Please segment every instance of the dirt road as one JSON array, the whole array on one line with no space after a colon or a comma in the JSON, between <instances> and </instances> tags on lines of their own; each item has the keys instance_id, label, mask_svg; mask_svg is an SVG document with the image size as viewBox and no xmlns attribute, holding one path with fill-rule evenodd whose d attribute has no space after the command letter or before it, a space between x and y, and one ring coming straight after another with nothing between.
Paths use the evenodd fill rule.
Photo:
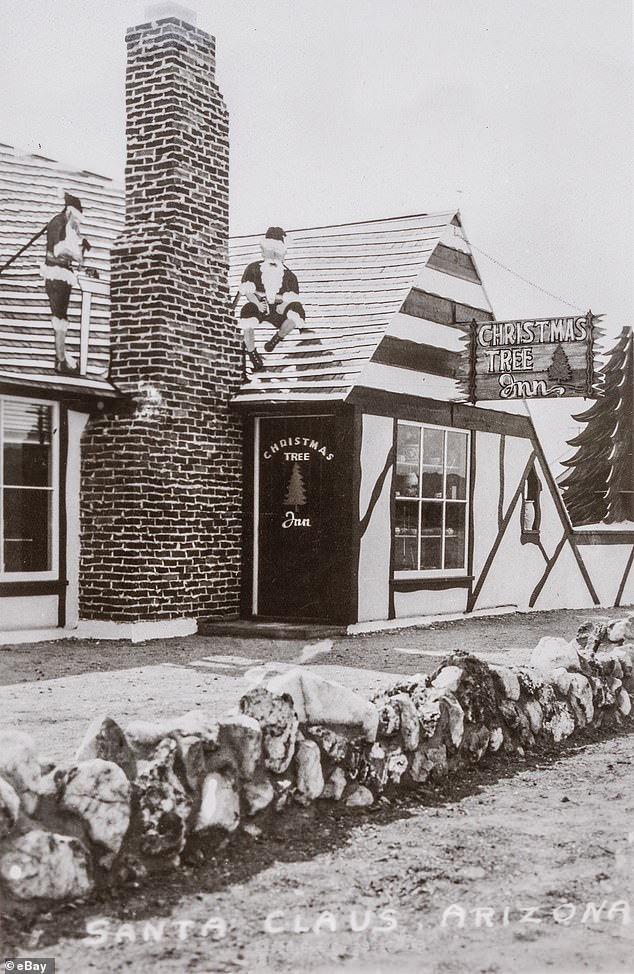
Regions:
<instances>
[{"instance_id":1,"label":"dirt road","mask_svg":"<svg viewBox=\"0 0 634 974\"><path fill-rule=\"evenodd\" d=\"M109 894L91 908L61 909L57 915L36 923L21 952L56 957L59 974L118 971L196 974L342 972L365 974L542 974L546 972L631 972L634 968L634 803L634 727L600 743L571 745L558 760L543 754L505 768L497 758L489 766L466 775L459 792L448 802L432 792L402 805L362 813L312 808L278 820L277 831L258 840L244 835L232 841L214 865L192 869L179 886L173 879L120 897Z\"/></svg>"},{"instance_id":2,"label":"dirt road","mask_svg":"<svg viewBox=\"0 0 634 974\"><path fill-rule=\"evenodd\" d=\"M524 974L634 971L634 721L619 734L577 741L556 755L540 752L523 761L491 756L484 767L464 772L459 781L366 811L333 808L323 803L276 817L270 830L259 838L240 832L203 864L168 873L149 885L101 893L88 904L66 905L41 918L3 920L3 955L56 957L58 974L120 972L170 974L331 974ZM69 718L59 710L69 693L90 709L106 687L133 711L141 694L146 709L165 700L163 671L171 669L182 694L169 701L176 709L239 697L242 676L232 669L258 660L290 661L303 644L193 638L181 641L158 641L144 645L73 643L7 648L0 652L6 720L19 713L52 738ZM347 672L342 679L358 681L365 666L367 679L436 668L440 656L458 648L511 661L546 634L573 637L580 620L594 613L558 612L441 624L429 629L375 634L338 641L315 663ZM147 693L156 685L159 691L153 704Z\"/></svg>"}]
</instances>

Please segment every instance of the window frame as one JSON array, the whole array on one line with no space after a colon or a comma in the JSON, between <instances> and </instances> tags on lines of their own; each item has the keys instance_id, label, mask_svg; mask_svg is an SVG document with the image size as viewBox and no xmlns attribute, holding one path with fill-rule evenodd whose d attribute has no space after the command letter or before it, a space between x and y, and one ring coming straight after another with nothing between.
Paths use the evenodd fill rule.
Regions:
<instances>
[{"instance_id":1,"label":"window frame","mask_svg":"<svg viewBox=\"0 0 634 974\"><path fill-rule=\"evenodd\" d=\"M418 505L417 550L420 556L422 504L425 500L442 505L442 527L441 531L442 559L445 560L445 541L446 503L463 504L465 508L464 566L460 568L414 569L393 569L393 580L422 579L463 579L469 577L469 552L471 501L471 430L408 420L397 419L396 424L395 458L394 465L394 503L404 500ZM465 435L466 444L465 499L451 499L444 496L440 499L426 498L422 496L422 448L419 455L419 492L416 498L406 498L396 492L396 483L398 456L398 426L410 426L420 430L420 442L422 446L424 429ZM446 463L446 437L444 437L443 452L443 495L446 495L447 468ZM395 532L396 526L395 519L391 525L391 534L392 544L396 544L397 536Z\"/></svg>"},{"instance_id":2,"label":"window frame","mask_svg":"<svg viewBox=\"0 0 634 974\"><path fill-rule=\"evenodd\" d=\"M60 555L59 549L60 505L60 404L47 399L18 396L0 395L0 583L54 581L58 580ZM51 411L51 485L47 488L36 488L49 490L51 498L50 542L51 560L51 568L44 571L30 572L26 571L12 572L4 571L4 439L3 435L4 421L4 405L5 401L18 402L26 405L47 406Z\"/></svg>"}]
</instances>

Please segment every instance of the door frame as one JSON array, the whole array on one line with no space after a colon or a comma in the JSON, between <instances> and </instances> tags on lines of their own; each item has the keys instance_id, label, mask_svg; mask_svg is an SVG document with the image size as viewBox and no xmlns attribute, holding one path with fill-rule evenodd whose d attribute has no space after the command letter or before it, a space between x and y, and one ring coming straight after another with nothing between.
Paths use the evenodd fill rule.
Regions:
<instances>
[{"instance_id":1,"label":"door frame","mask_svg":"<svg viewBox=\"0 0 634 974\"><path fill-rule=\"evenodd\" d=\"M253 532L252 543L252 573L251 612L253 617L258 617L259 601L259 537L260 519L259 515L260 481L260 462L261 420L278 419L278 420L293 419L338 418L335 411L330 412L268 413L254 416L253 447L253 503L251 513L251 520Z\"/></svg>"}]
</instances>

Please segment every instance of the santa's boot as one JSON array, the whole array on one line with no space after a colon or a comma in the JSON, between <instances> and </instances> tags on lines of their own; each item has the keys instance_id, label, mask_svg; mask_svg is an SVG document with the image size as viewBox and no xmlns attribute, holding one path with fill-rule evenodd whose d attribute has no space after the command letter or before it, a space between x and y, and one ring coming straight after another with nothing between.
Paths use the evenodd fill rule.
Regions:
<instances>
[{"instance_id":1,"label":"santa's boot","mask_svg":"<svg viewBox=\"0 0 634 974\"><path fill-rule=\"evenodd\" d=\"M262 371L264 368L264 363L262 358L259 352L255 348L251 350L247 349L247 354L252 365L253 371L256 372Z\"/></svg>"},{"instance_id":2,"label":"santa's boot","mask_svg":"<svg viewBox=\"0 0 634 974\"><path fill-rule=\"evenodd\" d=\"M244 322L243 329L243 335L244 347L251 363L254 372L258 372L263 370L264 364L261 356L257 350L255 342L255 326L259 323L257 319L254 320L250 319Z\"/></svg>"},{"instance_id":3,"label":"santa's boot","mask_svg":"<svg viewBox=\"0 0 634 974\"><path fill-rule=\"evenodd\" d=\"M272 352L276 347L282 340L280 333L275 333L264 345L264 349L268 352Z\"/></svg>"},{"instance_id":4,"label":"santa's boot","mask_svg":"<svg viewBox=\"0 0 634 974\"><path fill-rule=\"evenodd\" d=\"M52 324L55 336L55 346L56 356L55 371L60 374L70 375L74 375L78 373L78 366L73 356L68 353L65 346L67 327L68 322L64 319L53 317Z\"/></svg>"}]
</instances>

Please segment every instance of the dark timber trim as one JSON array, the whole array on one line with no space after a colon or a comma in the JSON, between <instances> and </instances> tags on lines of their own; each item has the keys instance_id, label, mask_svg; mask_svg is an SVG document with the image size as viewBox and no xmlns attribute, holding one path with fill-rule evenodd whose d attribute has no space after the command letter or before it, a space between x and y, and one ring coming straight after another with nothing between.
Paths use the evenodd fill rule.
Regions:
<instances>
[{"instance_id":1,"label":"dark timber trim","mask_svg":"<svg viewBox=\"0 0 634 974\"><path fill-rule=\"evenodd\" d=\"M628 559L615 601L615 607L619 607L632 566L634 562L634 547L633 547Z\"/></svg>"},{"instance_id":2,"label":"dark timber trim","mask_svg":"<svg viewBox=\"0 0 634 974\"><path fill-rule=\"evenodd\" d=\"M453 403L361 386L357 386L350 394L348 402L360 405L364 412L389 417L468 430L474 430L518 436L530 439L533 435L533 427L528 417L475 407L464 403Z\"/></svg>"},{"instance_id":3,"label":"dark timber trim","mask_svg":"<svg viewBox=\"0 0 634 974\"><path fill-rule=\"evenodd\" d=\"M396 448L394 443L389 450L382 470L373 487L366 512L359 520L359 533L361 538L366 531L377 503L383 491L386 479L395 462Z\"/></svg>"},{"instance_id":4,"label":"dark timber trim","mask_svg":"<svg viewBox=\"0 0 634 974\"><path fill-rule=\"evenodd\" d=\"M505 441L506 437L503 433L500 437L499 452L499 486L498 509L498 529L500 528L503 520L503 512L505 485Z\"/></svg>"},{"instance_id":5,"label":"dark timber trim","mask_svg":"<svg viewBox=\"0 0 634 974\"><path fill-rule=\"evenodd\" d=\"M66 587L66 583L58 580L51 580L47 581L37 580L29 581L25 580L12 582L10 581L0 582L0 597L11 597L53 595L61 596L65 591Z\"/></svg>"},{"instance_id":6,"label":"dark timber trim","mask_svg":"<svg viewBox=\"0 0 634 974\"><path fill-rule=\"evenodd\" d=\"M390 488L390 546L388 600L388 620L396 619L394 588L392 583L394 578L396 550L395 543L396 499L396 477L393 475L391 479ZM393 472L396 466L398 427L398 420L394 417L393 424L393 437L392 452L394 459Z\"/></svg>"},{"instance_id":7,"label":"dark timber trim","mask_svg":"<svg viewBox=\"0 0 634 974\"><path fill-rule=\"evenodd\" d=\"M352 461L351 478L352 500L350 563L350 623L358 622L359 580L359 567L361 538L359 505L360 501L361 471L361 454L363 439L363 417L361 409L354 407L352 417Z\"/></svg>"},{"instance_id":8,"label":"dark timber trim","mask_svg":"<svg viewBox=\"0 0 634 974\"><path fill-rule=\"evenodd\" d=\"M470 443L469 447L470 453L469 478L469 517L467 547L467 572L470 577L469 588L469 598L471 595L472 589L473 569L475 538L475 494L477 471L477 448L476 441L477 433L474 429L470 434Z\"/></svg>"},{"instance_id":9,"label":"dark timber trim","mask_svg":"<svg viewBox=\"0 0 634 974\"><path fill-rule=\"evenodd\" d=\"M242 525L242 536L240 614L242 619L252 619L253 593L254 515L254 459L255 455L254 446L255 422L252 417L246 417L242 427L243 457Z\"/></svg>"},{"instance_id":10,"label":"dark timber trim","mask_svg":"<svg viewBox=\"0 0 634 974\"><path fill-rule=\"evenodd\" d=\"M564 533L550 559L548 560L543 574L533 591L529 599L529 607L533 608L548 578L568 539L568 535Z\"/></svg>"},{"instance_id":11,"label":"dark timber trim","mask_svg":"<svg viewBox=\"0 0 634 974\"><path fill-rule=\"evenodd\" d=\"M492 321L496 319L491 311L474 307L413 287L406 298L401 308L401 313L454 327L462 331L467 331L466 327L474 317L479 321Z\"/></svg>"},{"instance_id":12,"label":"dark timber trim","mask_svg":"<svg viewBox=\"0 0 634 974\"><path fill-rule=\"evenodd\" d=\"M480 285L482 282L471 256L463 251L455 249L439 243L432 253L426 264L428 268Z\"/></svg>"},{"instance_id":13,"label":"dark timber trim","mask_svg":"<svg viewBox=\"0 0 634 974\"><path fill-rule=\"evenodd\" d=\"M469 576L428 578L394 578L390 586L394 592L410 592L430 590L434 591L466 588L470 588L474 576L468 575Z\"/></svg>"},{"instance_id":14,"label":"dark timber trim","mask_svg":"<svg viewBox=\"0 0 634 974\"><path fill-rule=\"evenodd\" d=\"M380 364L390 365L444 377L455 378L461 359L460 353L445 349L391 336L385 336L372 356L371 361Z\"/></svg>"},{"instance_id":15,"label":"dark timber trim","mask_svg":"<svg viewBox=\"0 0 634 974\"><path fill-rule=\"evenodd\" d=\"M58 560L58 574L60 586L58 604L58 626L63 629L66 624L66 598L68 581L67 576L67 500L66 496L67 482L68 447L68 410L66 405L61 404L59 410L60 421L59 444L58 517Z\"/></svg>"},{"instance_id":16,"label":"dark timber trim","mask_svg":"<svg viewBox=\"0 0 634 974\"><path fill-rule=\"evenodd\" d=\"M634 531L585 531L581 528L575 530L573 536L576 542L582 545L634 545Z\"/></svg>"}]
</instances>

